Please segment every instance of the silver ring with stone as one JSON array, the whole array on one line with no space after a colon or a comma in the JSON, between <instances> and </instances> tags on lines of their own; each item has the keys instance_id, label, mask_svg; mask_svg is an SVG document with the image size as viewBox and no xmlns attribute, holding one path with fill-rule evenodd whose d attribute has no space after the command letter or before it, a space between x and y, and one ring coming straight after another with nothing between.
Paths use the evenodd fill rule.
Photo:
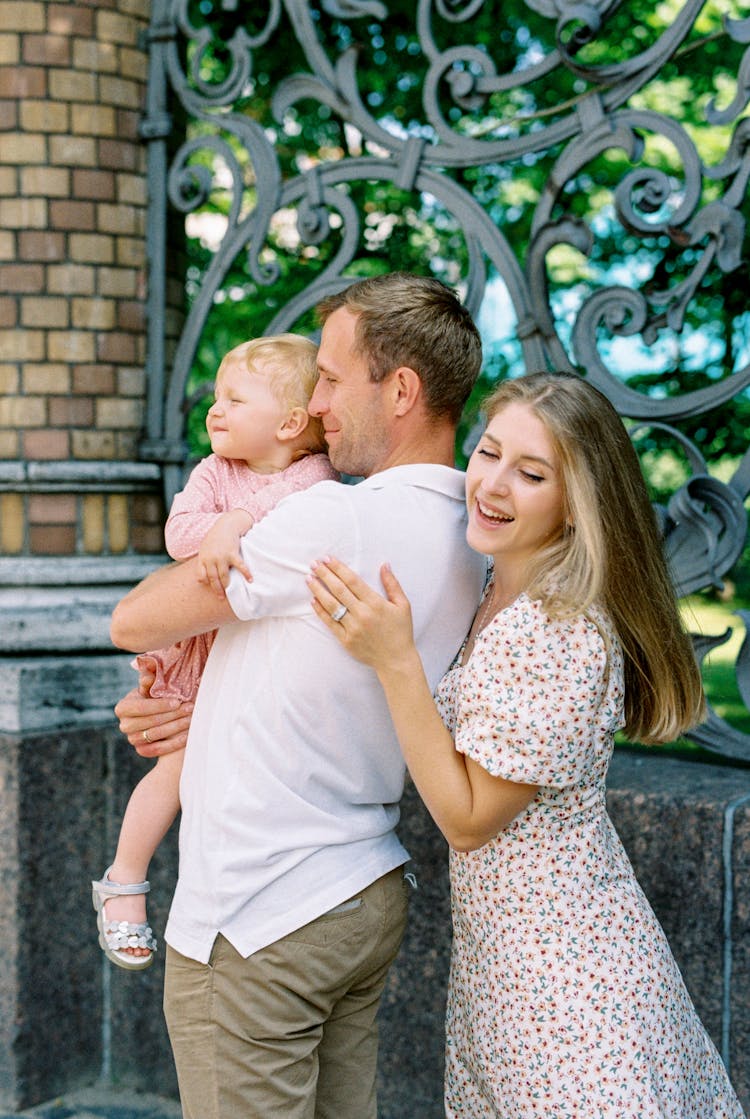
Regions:
<instances>
[{"instance_id":1,"label":"silver ring with stone","mask_svg":"<svg viewBox=\"0 0 750 1119\"><path fill-rule=\"evenodd\" d=\"M338 607L331 615L332 620L336 622L341 622L341 621L347 613L348 609L345 605L341 604Z\"/></svg>"}]
</instances>

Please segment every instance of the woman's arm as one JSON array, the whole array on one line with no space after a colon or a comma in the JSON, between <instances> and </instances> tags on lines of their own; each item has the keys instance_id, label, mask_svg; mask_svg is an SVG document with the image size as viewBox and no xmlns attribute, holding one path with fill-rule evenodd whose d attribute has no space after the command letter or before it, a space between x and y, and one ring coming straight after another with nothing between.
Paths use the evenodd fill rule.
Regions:
<instances>
[{"instance_id":1,"label":"woman's arm","mask_svg":"<svg viewBox=\"0 0 750 1119\"><path fill-rule=\"evenodd\" d=\"M310 583L316 613L350 654L375 670L383 688L405 760L418 791L448 843L457 850L473 850L483 845L512 821L534 797L538 787L495 778L482 767L455 750L454 743L439 714L414 643L409 602L396 578L386 566L380 572L387 598L375 592L347 566L332 558L315 565ZM345 616L338 622L332 616L340 605L347 608Z\"/></svg>"}]
</instances>

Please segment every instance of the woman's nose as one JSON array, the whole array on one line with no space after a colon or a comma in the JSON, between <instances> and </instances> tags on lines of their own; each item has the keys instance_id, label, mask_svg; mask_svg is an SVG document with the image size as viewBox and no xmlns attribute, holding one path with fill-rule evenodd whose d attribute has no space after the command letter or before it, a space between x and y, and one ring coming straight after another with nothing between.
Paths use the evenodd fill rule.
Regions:
<instances>
[{"instance_id":1,"label":"woman's nose","mask_svg":"<svg viewBox=\"0 0 750 1119\"><path fill-rule=\"evenodd\" d=\"M497 469L485 478L485 488L489 494L496 495L506 495L509 491L509 485L506 473L501 469Z\"/></svg>"}]
</instances>

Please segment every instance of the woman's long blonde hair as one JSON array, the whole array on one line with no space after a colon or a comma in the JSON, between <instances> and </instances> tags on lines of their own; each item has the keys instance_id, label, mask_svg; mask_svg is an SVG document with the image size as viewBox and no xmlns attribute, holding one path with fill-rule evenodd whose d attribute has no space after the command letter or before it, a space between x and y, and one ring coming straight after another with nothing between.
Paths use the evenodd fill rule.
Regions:
<instances>
[{"instance_id":1,"label":"woman's long blonde hair","mask_svg":"<svg viewBox=\"0 0 750 1119\"><path fill-rule=\"evenodd\" d=\"M482 407L489 421L511 403L526 404L548 429L560 461L565 505L564 533L538 555L528 590L554 618L583 613L593 605L601 605L612 620L623 649L625 669L625 732L632 740L647 743L672 741L705 718L705 703L700 674L689 635L684 630L668 570L659 529L636 454L623 423L607 397L575 374L535 373L501 383Z\"/></svg>"}]
</instances>

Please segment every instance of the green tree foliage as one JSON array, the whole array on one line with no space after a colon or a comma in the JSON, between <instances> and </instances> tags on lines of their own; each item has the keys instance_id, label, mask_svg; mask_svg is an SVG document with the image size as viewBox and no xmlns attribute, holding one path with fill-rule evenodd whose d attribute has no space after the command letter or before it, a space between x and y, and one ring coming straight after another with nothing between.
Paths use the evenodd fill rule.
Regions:
<instances>
[{"instance_id":1,"label":"green tree foliage","mask_svg":"<svg viewBox=\"0 0 750 1119\"><path fill-rule=\"evenodd\" d=\"M595 158L566 185L554 216L574 216L596 231L587 257L564 245L551 251L547 262L550 297L557 332L569 351L571 318L591 292L615 279L639 288L647 298L669 291L699 264L702 246L683 245L660 229L651 236L628 229L616 218L616 186L632 166L627 152L613 147ZM685 312L685 329L627 349L624 359L606 339L601 348L611 368L641 392L667 396L715 382L750 360L750 320L737 274L710 269ZM426 115L422 89L430 66L418 37L414 0L391 0L384 20L365 15L345 21L331 13L336 7L322 1L309 8L320 41L331 63L356 47L358 88L370 115L387 128L435 141L435 128ZM629 107L665 113L688 131L706 165L716 164L726 153L730 127L706 125L705 108L713 98L724 107L734 96L742 48L726 35L721 17L742 15L739 0L708 0L686 44L629 100ZM361 242L350 271L351 277L398 268L429 271L454 284L466 271L467 246L456 220L432 200L381 182L341 184L362 216ZM280 277L268 287L253 278L244 253L234 261L203 332L189 389L193 393L210 380L223 351L244 338L263 333L278 311L329 264L341 243L341 228L315 244L303 241L281 220L272 225L261 259L276 264ZM271 137L284 181L313 165L367 153L367 141L330 108L313 99L297 102L280 121L274 118L271 99L280 81L291 73L309 73L309 65L285 11L278 31L252 54L252 70L244 97L235 107ZM561 65L526 84L518 82L485 98L471 95L471 83L483 70L479 60L465 51L438 93L443 118L455 133L488 140L528 136L569 114L591 88L585 79ZM555 21L522 4L495 1L473 6L473 18L460 22L442 19L433 10L430 25L438 50L466 43L487 55L499 75L522 71L555 48ZM525 262L535 211L564 145L508 161L446 171L477 200L509 241L522 266ZM578 48L577 61L608 68L637 59L654 46L683 9L682 0L625 0L607 17L597 37ZM240 27L252 38L261 34L270 6L201 0L190 7L191 20L212 30L214 48L203 55L202 80L219 85L229 70L228 45ZM701 442L709 456L739 456L746 448L750 404L744 396L711 414L683 423L684 434ZM520 349L512 338L500 344L488 337L485 370L460 433L459 449L470 432L478 401L495 379L522 371ZM188 299L198 291L214 250L206 222L188 221ZM683 171L679 151L661 134L645 134L641 164L665 172L679 196ZM220 220L230 211L230 194L216 187L200 213ZM190 412L190 438L197 454L207 449L202 437L205 405ZM254 169L245 158L246 206L255 205ZM704 178L702 206L720 197L721 184ZM661 448L657 435L643 442L646 452ZM295 325L303 331L315 329L309 314ZM469 92L460 100L453 95L462 85Z\"/></svg>"}]
</instances>

